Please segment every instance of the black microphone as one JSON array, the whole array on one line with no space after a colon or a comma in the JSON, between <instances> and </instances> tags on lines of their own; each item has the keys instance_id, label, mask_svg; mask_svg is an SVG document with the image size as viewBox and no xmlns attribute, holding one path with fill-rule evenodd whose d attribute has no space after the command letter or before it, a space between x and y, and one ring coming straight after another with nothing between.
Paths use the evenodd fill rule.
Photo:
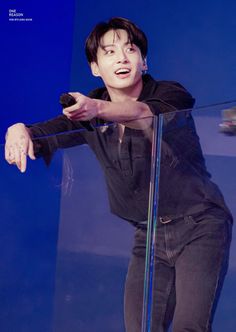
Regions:
<instances>
[{"instance_id":1,"label":"black microphone","mask_svg":"<svg viewBox=\"0 0 236 332\"><path fill-rule=\"evenodd\" d=\"M71 106L75 104L76 104L76 99L71 95L67 93L65 93L60 96L60 103L64 109ZM94 129L90 122L91 121L79 121L80 124L89 131L94 131Z\"/></svg>"}]
</instances>

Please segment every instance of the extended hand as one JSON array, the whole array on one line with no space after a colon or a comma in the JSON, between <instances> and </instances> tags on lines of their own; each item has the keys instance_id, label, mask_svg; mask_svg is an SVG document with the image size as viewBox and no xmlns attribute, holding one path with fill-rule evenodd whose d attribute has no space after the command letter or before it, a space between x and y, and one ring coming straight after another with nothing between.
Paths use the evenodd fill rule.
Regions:
<instances>
[{"instance_id":1,"label":"extended hand","mask_svg":"<svg viewBox=\"0 0 236 332\"><path fill-rule=\"evenodd\" d=\"M76 104L67 108L63 109L63 113L68 119L73 120L88 121L97 116L98 112L98 101L94 99L92 99L79 93L68 93L71 95L76 99Z\"/></svg>"},{"instance_id":2,"label":"extended hand","mask_svg":"<svg viewBox=\"0 0 236 332\"><path fill-rule=\"evenodd\" d=\"M5 152L5 157L6 161L10 164L15 164L21 172L25 172L26 168L27 160L28 155L32 160L36 159L34 155L33 143L30 136L29 131L26 126L22 123L18 123L8 128L6 135Z\"/></svg>"}]
</instances>

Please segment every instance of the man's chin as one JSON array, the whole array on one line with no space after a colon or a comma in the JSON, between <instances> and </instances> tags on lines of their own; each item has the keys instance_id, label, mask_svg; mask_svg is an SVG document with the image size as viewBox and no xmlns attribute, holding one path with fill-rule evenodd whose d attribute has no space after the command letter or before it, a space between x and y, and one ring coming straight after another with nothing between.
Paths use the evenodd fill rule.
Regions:
<instances>
[{"instance_id":1,"label":"man's chin","mask_svg":"<svg viewBox=\"0 0 236 332\"><path fill-rule=\"evenodd\" d=\"M128 89L133 88L139 84L142 79L141 77L137 79L131 78L132 77L128 77L124 79L119 79L121 80L117 82L117 81L112 84L112 86L110 85L113 89L120 89L118 90L123 89L121 90L125 89Z\"/></svg>"}]
</instances>

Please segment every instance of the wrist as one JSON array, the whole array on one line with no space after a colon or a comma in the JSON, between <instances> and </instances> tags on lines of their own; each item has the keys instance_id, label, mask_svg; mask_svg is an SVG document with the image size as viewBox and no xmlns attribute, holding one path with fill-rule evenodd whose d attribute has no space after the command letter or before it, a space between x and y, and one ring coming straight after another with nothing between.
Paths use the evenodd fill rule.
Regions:
<instances>
[{"instance_id":1,"label":"wrist","mask_svg":"<svg viewBox=\"0 0 236 332\"><path fill-rule=\"evenodd\" d=\"M97 117L102 119L107 120L104 118L106 113L105 114L105 110L106 108L108 103L111 103L108 101L100 100L96 100L97 106Z\"/></svg>"}]
</instances>

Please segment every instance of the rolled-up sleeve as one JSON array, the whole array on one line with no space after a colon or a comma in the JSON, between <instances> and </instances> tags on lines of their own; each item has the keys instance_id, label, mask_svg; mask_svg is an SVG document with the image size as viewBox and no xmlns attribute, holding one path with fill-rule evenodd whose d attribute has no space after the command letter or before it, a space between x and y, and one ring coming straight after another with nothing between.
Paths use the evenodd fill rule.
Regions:
<instances>
[{"instance_id":1,"label":"rolled-up sleeve","mask_svg":"<svg viewBox=\"0 0 236 332\"><path fill-rule=\"evenodd\" d=\"M163 82L161 88L159 85L150 98L148 96L141 101L148 105L152 113L155 115L162 113L172 112L178 110L183 110L190 109L194 106L195 100L187 90L180 84L176 82Z\"/></svg>"}]
</instances>

